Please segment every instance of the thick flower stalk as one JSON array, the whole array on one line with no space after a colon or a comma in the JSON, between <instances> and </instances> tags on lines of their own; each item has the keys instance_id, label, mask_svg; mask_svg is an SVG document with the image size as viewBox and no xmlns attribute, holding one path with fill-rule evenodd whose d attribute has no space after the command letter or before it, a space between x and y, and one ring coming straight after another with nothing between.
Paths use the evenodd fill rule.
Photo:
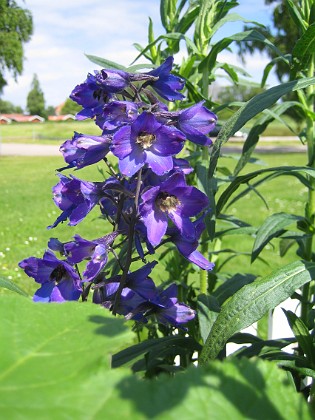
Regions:
<instances>
[{"instance_id":1,"label":"thick flower stalk","mask_svg":"<svg viewBox=\"0 0 315 420\"><path fill-rule=\"evenodd\" d=\"M41 286L35 294L34 301L61 302L68 300L87 300L90 292L92 301L128 319L143 323L153 322L180 328L195 317L195 312L186 304L178 301L176 283L168 284L165 289L152 280L151 273L158 262L145 260L155 254L155 250L167 243L172 243L182 256L202 270L212 270L213 264L197 250L201 235L205 228L204 215L209 209L209 200L205 194L187 183L186 178L193 170L186 159L176 156L183 151L186 140L207 147L212 143L208 135L215 125L217 118L202 102L180 111L171 112L163 101L182 100L183 80L171 73L174 58L170 57L160 66L147 73L129 73L121 70L105 69L89 74L85 82L76 86L69 97L83 107L77 115L78 120L92 118L101 131L97 136L75 132L73 138L65 141L60 148L67 166L58 170L59 181L53 188L53 199L61 213L49 228L55 228L60 223L67 221L70 226L80 224L91 211L98 209L101 216L108 221L107 229L95 239L86 239L77 234L70 242L62 243L53 237L42 259L31 257L22 261L19 266ZM61 171L73 169L77 170L103 162L110 176L102 182L86 181L72 175L65 176ZM174 280L180 285L181 278ZM132 265L138 261L137 269ZM139 260L143 265L139 269Z\"/></svg>"}]
</instances>

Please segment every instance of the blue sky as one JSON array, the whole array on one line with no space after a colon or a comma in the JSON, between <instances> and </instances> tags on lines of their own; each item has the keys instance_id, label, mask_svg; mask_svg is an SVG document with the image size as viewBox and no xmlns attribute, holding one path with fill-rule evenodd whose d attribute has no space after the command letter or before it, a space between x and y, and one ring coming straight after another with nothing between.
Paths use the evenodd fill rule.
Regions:
<instances>
[{"instance_id":1,"label":"blue sky","mask_svg":"<svg viewBox=\"0 0 315 420\"><path fill-rule=\"evenodd\" d=\"M131 63L138 53L132 44L136 42L146 46L147 38L148 16L153 19L156 36L164 32L160 24L159 9L160 0L55 0L46 2L42 0L26 0L20 2L22 7L26 7L32 12L34 23L34 33L30 42L25 45L25 55L24 72L16 82L11 78L7 76L8 84L5 88L1 97L25 108L27 95L29 91L33 76L36 72L45 97L46 105L56 106L61 103L68 97L75 85L84 81L88 72L98 68L85 57L84 53L100 56L127 65ZM264 24L270 23L271 7L264 4L264 0L239 0L240 5L232 10L245 18L258 21ZM257 54L247 60L246 69L253 77L253 81L259 81L264 67L269 61L267 57ZM242 23L235 22L225 26L220 33L220 38L242 30ZM236 54L226 52L220 55L219 60L242 66L240 61ZM271 85L277 82L273 76L269 81ZM218 83L225 84L223 79Z\"/></svg>"}]
</instances>

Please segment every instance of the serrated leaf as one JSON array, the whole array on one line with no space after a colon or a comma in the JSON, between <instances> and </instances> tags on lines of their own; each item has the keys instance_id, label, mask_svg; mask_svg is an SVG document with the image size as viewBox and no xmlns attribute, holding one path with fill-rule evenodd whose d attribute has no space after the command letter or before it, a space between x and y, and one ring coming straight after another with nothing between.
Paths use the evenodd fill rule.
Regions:
<instances>
[{"instance_id":1,"label":"serrated leaf","mask_svg":"<svg viewBox=\"0 0 315 420\"><path fill-rule=\"evenodd\" d=\"M265 277L245 286L235 294L223 307L208 337L200 357L200 363L204 364L210 359L214 359L219 353L229 338L237 332L251 325L258 320L268 311L274 308L294 293L294 291L313 279L315 275L315 264L299 261L287 265Z\"/></svg>"},{"instance_id":2,"label":"serrated leaf","mask_svg":"<svg viewBox=\"0 0 315 420\"><path fill-rule=\"evenodd\" d=\"M304 220L304 217L296 215L289 214L282 212L280 213L275 213L268 217L260 227L257 232L256 238L253 247L252 252L252 256L251 261L253 262L258 256L262 250L271 239L280 235L284 232L284 228L293 223L299 221Z\"/></svg>"}]
</instances>

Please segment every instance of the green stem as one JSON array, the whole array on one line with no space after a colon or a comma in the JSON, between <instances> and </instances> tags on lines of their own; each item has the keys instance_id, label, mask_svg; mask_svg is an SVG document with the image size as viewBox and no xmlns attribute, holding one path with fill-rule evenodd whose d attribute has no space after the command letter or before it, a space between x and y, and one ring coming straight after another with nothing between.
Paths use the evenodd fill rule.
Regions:
<instances>
[{"instance_id":1,"label":"green stem","mask_svg":"<svg viewBox=\"0 0 315 420\"><path fill-rule=\"evenodd\" d=\"M305 258L308 262L312 260L313 248L314 247L313 234L315 230L315 180L310 177L309 180L310 186L308 190L308 201L306 206L305 215L310 225L309 231L310 235L306 240L305 249ZM308 158L308 166L315 168L315 163L314 154L315 150L314 139L314 123L311 114L314 110L314 95L315 91L314 86L309 86L306 90L307 109L311 112L306 116L306 134ZM312 293L312 288L310 283L303 286L302 294L303 296L301 307L301 318L306 325L308 325L308 314L311 307L313 298ZM315 65L314 55L309 65L307 77L308 76L313 78Z\"/></svg>"}]
</instances>

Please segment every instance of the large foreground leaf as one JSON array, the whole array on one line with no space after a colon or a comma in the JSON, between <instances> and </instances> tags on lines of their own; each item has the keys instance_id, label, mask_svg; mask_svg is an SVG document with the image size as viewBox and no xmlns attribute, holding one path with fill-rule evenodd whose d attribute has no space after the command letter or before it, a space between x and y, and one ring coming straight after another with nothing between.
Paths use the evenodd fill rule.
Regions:
<instances>
[{"instance_id":1,"label":"large foreground leaf","mask_svg":"<svg viewBox=\"0 0 315 420\"><path fill-rule=\"evenodd\" d=\"M74 419L78 420L95 419L179 419L201 419L205 418L235 420L244 418L306 420L311 418L306 404L287 379L286 374L273 363L260 360L228 360L223 363L215 361L202 368L192 368L173 377L163 376L154 380L141 380L125 368L109 369L109 356L123 346L127 346L131 337L123 321L109 316L102 308L89 304L70 304L56 305L34 304L19 296L7 296L0 299L1 328L0 399L0 411L2 419Z\"/></svg>"},{"instance_id":2,"label":"large foreground leaf","mask_svg":"<svg viewBox=\"0 0 315 420\"><path fill-rule=\"evenodd\" d=\"M296 261L283 267L277 271L266 277L257 280L245 286L236 293L223 307L215 322L206 342L200 357L200 361L203 365L208 359L215 359L229 338L234 334L251 325L258 320L268 311L274 308L286 299L290 297L298 288L315 278L315 264L300 261Z\"/></svg>"}]
</instances>

